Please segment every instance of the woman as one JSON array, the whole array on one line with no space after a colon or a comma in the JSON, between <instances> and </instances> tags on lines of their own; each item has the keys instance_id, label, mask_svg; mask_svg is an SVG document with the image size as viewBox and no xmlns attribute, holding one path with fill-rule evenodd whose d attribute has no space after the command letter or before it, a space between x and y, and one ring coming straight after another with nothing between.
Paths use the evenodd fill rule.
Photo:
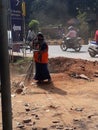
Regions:
<instances>
[{"instance_id":1,"label":"woman","mask_svg":"<svg viewBox=\"0 0 98 130\"><path fill-rule=\"evenodd\" d=\"M35 74L34 79L38 81L37 83L41 83L45 81L43 80L48 80L46 81L50 83L51 81L51 79L48 68L48 46L44 39L44 37L42 33L40 31L37 35L37 40L36 38L34 45L35 43L34 47L35 45L34 57L35 65L35 69L36 73Z\"/></svg>"}]
</instances>

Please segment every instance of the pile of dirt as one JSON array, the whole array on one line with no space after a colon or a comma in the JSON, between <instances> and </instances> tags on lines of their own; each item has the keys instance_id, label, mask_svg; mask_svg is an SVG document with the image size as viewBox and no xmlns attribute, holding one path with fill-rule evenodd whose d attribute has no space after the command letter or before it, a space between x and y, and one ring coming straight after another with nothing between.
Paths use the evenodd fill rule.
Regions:
<instances>
[{"instance_id":1,"label":"pile of dirt","mask_svg":"<svg viewBox=\"0 0 98 130\"><path fill-rule=\"evenodd\" d=\"M91 78L97 74L98 72L98 61L91 61L79 59L68 58L64 57L57 57L55 58L50 58L49 61L48 65L50 73L64 73L68 75L75 74L79 74L77 75L83 74L89 77L90 78ZM29 66L30 62L31 63L30 59L29 61L25 60L22 61L24 62L14 63L10 65L11 71L11 73L14 73L25 74Z\"/></svg>"},{"instance_id":2,"label":"pile of dirt","mask_svg":"<svg viewBox=\"0 0 98 130\"><path fill-rule=\"evenodd\" d=\"M56 57L58 58L53 58L49 59L49 66L50 72L55 73L63 73L70 74L74 73L79 74L85 74L87 76L92 77L96 74L94 73L97 73L98 67L98 62L96 61L93 62L91 61L79 59L66 58L62 57Z\"/></svg>"}]
</instances>

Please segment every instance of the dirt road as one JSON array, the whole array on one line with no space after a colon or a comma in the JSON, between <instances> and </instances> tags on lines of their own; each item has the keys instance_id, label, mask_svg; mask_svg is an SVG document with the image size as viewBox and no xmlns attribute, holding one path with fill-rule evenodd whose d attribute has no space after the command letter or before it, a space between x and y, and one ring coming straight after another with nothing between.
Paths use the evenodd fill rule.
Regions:
<instances>
[{"instance_id":1,"label":"dirt road","mask_svg":"<svg viewBox=\"0 0 98 130\"><path fill-rule=\"evenodd\" d=\"M53 58L49 60L49 69L51 73L52 81L52 83L48 84L44 83L39 85L32 79L29 83L24 85L21 81L23 81L23 73L22 73L17 69L20 72L15 72L17 67L21 67L21 69L24 65L25 64L13 65L11 67L11 71L12 101L13 123L13 130L98 130L98 92L98 62L90 62L86 60L78 60L67 58L62 58L58 57L60 58ZM1 120L0 121L0 130L2 125Z\"/></svg>"},{"instance_id":2,"label":"dirt road","mask_svg":"<svg viewBox=\"0 0 98 130\"><path fill-rule=\"evenodd\" d=\"M53 83L51 84L46 84L40 85L40 86L33 83L31 86L31 84L27 86L26 93L24 92L26 94L15 94L15 97L12 98L13 110L13 114L14 130L17 130L17 127L21 127L22 126L27 130L31 130L36 128L38 130L66 130L75 130L73 129L80 130L97 130L98 128L98 110L97 112L98 104L98 100L97 102L98 94L97 84L98 82L96 78L95 80L90 82L82 79L74 79L70 78L70 83L66 75L61 73L62 74L53 74L52 77Z\"/></svg>"}]
</instances>

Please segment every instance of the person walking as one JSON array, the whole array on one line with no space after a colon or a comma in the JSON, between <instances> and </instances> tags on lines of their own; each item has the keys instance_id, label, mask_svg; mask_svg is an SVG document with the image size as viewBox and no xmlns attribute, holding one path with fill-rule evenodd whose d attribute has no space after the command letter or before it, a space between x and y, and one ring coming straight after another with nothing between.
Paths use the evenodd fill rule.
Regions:
<instances>
[{"instance_id":1,"label":"person walking","mask_svg":"<svg viewBox=\"0 0 98 130\"><path fill-rule=\"evenodd\" d=\"M28 46L29 44L30 48L30 52L31 52L33 48L32 45L32 41L35 39L36 35L33 29L31 27L28 31L27 36L27 41L26 42Z\"/></svg>"},{"instance_id":2,"label":"person walking","mask_svg":"<svg viewBox=\"0 0 98 130\"><path fill-rule=\"evenodd\" d=\"M46 42L42 33L40 32L38 32L36 40L35 39L33 44L35 44L34 47L34 54L35 68L35 74L34 79L37 80L37 83L43 83L45 79L46 81L47 79L48 84L49 83L51 82L51 78L48 68L48 46Z\"/></svg>"},{"instance_id":3,"label":"person walking","mask_svg":"<svg viewBox=\"0 0 98 130\"><path fill-rule=\"evenodd\" d=\"M35 37L35 33L33 29L31 27L28 31L27 35L27 39L30 43Z\"/></svg>"}]
</instances>

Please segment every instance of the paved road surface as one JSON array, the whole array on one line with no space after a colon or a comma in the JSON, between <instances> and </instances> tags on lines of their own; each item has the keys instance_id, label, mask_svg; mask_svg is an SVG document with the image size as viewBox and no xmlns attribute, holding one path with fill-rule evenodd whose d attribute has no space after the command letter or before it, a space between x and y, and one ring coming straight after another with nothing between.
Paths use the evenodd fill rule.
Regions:
<instances>
[{"instance_id":1,"label":"paved road surface","mask_svg":"<svg viewBox=\"0 0 98 130\"><path fill-rule=\"evenodd\" d=\"M89 53L88 52L88 45L83 45L80 51L81 52L76 52L72 49L68 49L67 51L62 51L59 45L49 45L49 58L54 57L66 57L79 59L83 59L93 61L98 61L98 56L97 56L94 58L90 57ZM31 52L28 50L26 52L26 56L32 56L33 54L33 52L29 53ZM21 53L16 53L16 54L20 55L24 55Z\"/></svg>"},{"instance_id":2,"label":"paved road surface","mask_svg":"<svg viewBox=\"0 0 98 130\"><path fill-rule=\"evenodd\" d=\"M80 51L81 52L76 52L72 49L68 49L67 51L62 51L60 47L61 46L49 46L49 57L56 57L61 56L65 57L74 58L79 59L77 58L82 59L94 61L97 60L98 62L98 56L97 56L94 58L90 57L89 53L88 52L88 45L83 45Z\"/></svg>"}]
</instances>

